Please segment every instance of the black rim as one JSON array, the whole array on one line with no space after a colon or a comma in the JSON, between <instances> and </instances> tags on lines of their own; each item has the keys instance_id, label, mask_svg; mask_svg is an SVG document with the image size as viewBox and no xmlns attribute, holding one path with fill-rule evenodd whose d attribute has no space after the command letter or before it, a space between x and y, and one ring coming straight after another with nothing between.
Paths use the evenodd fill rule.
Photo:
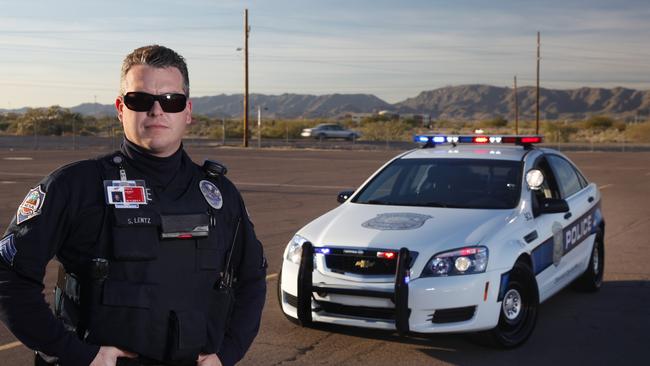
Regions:
<instances>
[{"instance_id":1,"label":"black rim","mask_svg":"<svg viewBox=\"0 0 650 366\"><path fill-rule=\"evenodd\" d=\"M594 251L597 251L597 258L598 262L597 269L594 269L593 262L592 264L592 271L594 271L594 282L596 287L600 287L602 283L604 268L604 247L601 240L597 240L594 246ZM592 255L592 261L593 261L593 253Z\"/></svg>"}]
</instances>

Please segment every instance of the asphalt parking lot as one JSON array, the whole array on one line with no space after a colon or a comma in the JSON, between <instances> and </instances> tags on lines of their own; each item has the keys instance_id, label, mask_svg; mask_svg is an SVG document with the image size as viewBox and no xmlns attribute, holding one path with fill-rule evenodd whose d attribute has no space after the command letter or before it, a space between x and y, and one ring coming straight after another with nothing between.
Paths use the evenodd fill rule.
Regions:
<instances>
[{"instance_id":1,"label":"asphalt parking lot","mask_svg":"<svg viewBox=\"0 0 650 366\"><path fill-rule=\"evenodd\" d=\"M238 186L243 194L269 261L268 292L261 332L241 365L481 365L508 364L545 365L583 364L600 365L618 364L650 365L647 334L650 327L650 174L650 152L625 153L585 152L567 153L589 179L600 186L603 197L603 209L606 221L606 254L605 283L597 294L583 294L566 289L542 305L535 333L523 347L509 351L498 351L478 345L463 335L438 335L422 338L401 338L392 333L356 330L338 327L300 328L286 320L279 309L275 293L282 252L287 242L296 230L314 218L337 205L337 191L356 188L371 173L399 151L336 151L217 148L189 148L190 155L198 162L207 157L221 161L229 167L228 175ZM27 150L13 151L0 151L0 229L4 230L26 192L50 171L68 162L101 154L108 150L60 151ZM0 366L27 365L31 363L31 352L19 343L4 327L0 325ZM49 302L55 277L52 264L45 281L45 295Z\"/></svg>"}]
</instances>

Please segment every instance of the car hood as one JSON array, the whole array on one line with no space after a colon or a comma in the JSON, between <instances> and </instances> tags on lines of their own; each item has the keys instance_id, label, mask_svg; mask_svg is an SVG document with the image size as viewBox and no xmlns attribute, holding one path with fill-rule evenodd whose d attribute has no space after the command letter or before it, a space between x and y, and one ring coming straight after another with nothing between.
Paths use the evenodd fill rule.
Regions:
<instances>
[{"instance_id":1,"label":"car hood","mask_svg":"<svg viewBox=\"0 0 650 366\"><path fill-rule=\"evenodd\" d=\"M309 240L316 246L370 248L393 249L398 250L402 247L422 253L438 252L463 246L481 244L487 234L494 233L507 225L511 220L515 210L436 208L346 203L316 219L299 231L299 234Z\"/></svg>"}]
</instances>

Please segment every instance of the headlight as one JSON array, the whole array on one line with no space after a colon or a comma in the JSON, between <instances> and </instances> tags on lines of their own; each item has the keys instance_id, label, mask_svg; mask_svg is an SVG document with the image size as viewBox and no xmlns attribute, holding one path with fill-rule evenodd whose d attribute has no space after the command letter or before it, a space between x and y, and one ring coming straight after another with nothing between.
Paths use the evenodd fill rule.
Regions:
<instances>
[{"instance_id":1,"label":"headlight","mask_svg":"<svg viewBox=\"0 0 650 366\"><path fill-rule=\"evenodd\" d=\"M481 246L476 247L467 247L437 254L432 257L426 265L422 273L422 277L432 277L471 274L485 272L488 261L488 248Z\"/></svg>"},{"instance_id":2,"label":"headlight","mask_svg":"<svg viewBox=\"0 0 650 366\"><path fill-rule=\"evenodd\" d=\"M302 247L303 243L307 242L307 239L299 235L294 235L294 236L289 243L286 258L288 260L295 264L299 264L301 259L302 253Z\"/></svg>"}]
</instances>

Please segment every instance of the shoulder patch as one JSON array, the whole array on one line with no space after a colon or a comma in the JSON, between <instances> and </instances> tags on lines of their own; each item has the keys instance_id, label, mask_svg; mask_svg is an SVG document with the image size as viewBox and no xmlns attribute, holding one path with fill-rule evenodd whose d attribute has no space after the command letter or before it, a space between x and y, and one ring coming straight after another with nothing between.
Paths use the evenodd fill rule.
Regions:
<instances>
[{"instance_id":1,"label":"shoulder patch","mask_svg":"<svg viewBox=\"0 0 650 366\"><path fill-rule=\"evenodd\" d=\"M201 192L205 198L208 204L215 209L221 209L223 204L223 197L220 191L212 182L205 180L200 180L199 187Z\"/></svg>"},{"instance_id":2,"label":"shoulder patch","mask_svg":"<svg viewBox=\"0 0 650 366\"><path fill-rule=\"evenodd\" d=\"M28 220L41 214L41 209L43 205L46 194L42 190L40 185L30 190L17 210L16 217L16 224L18 225Z\"/></svg>"},{"instance_id":3,"label":"shoulder patch","mask_svg":"<svg viewBox=\"0 0 650 366\"><path fill-rule=\"evenodd\" d=\"M0 256L7 264L12 265L17 250L14 243L14 234L12 233L0 240Z\"/></svg>"}]
</instances>

